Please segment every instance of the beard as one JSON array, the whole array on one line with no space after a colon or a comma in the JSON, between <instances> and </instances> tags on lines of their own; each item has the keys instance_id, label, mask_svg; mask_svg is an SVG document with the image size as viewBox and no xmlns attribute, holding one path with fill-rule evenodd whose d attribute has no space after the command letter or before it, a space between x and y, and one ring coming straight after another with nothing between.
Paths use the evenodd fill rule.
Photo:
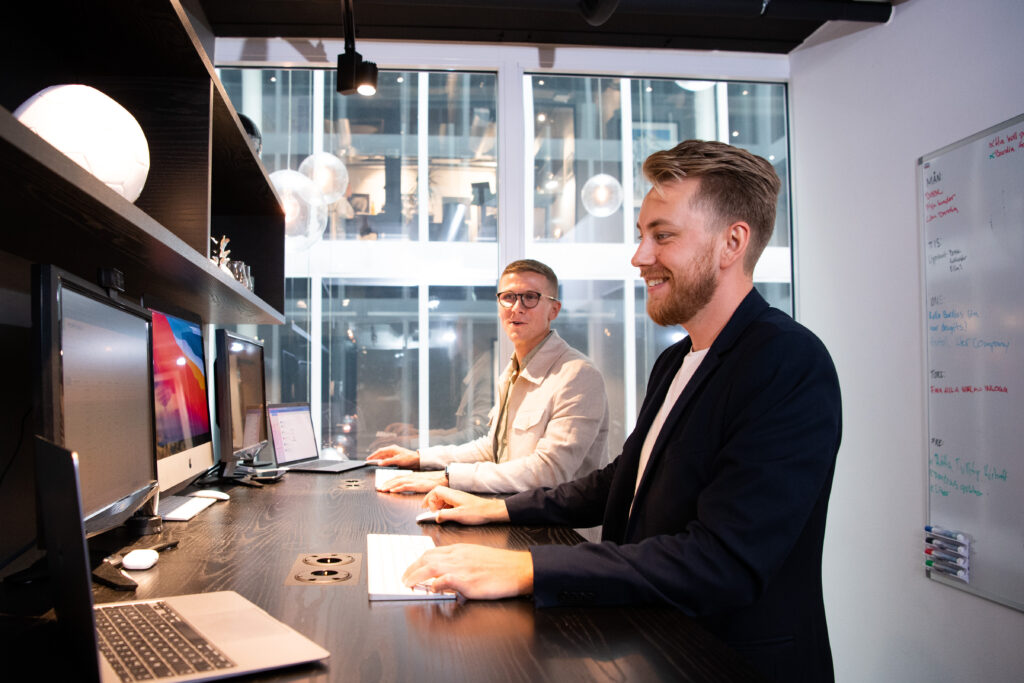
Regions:
<instances>
[{"instance_id":1,"label":"beard","mask_svg":"<svg viewBox=\"0 0 1024 683\"><path fill-rule=\"evenodd\" d=\"M711 247L695 258L689 273L685 274L685 279L681 279L679 274L665 272L670 275L668 281L671 290L658 301L648 297L646 304L648 314L655 323L662 326L683 325L694 318L711 300L717 288L718 278L713 263ZM644 277L660 274L652 271L643 273Z\"/></svg>"}]
</instances>

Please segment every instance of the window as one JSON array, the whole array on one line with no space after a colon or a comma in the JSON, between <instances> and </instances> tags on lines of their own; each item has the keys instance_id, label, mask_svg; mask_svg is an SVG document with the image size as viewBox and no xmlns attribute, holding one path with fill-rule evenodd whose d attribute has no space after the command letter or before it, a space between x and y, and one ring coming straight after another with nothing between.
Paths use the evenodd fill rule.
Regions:
<instances>
[{"instance_id":1,"label":"window","mask_svg":"<svg viewBox=\"0 0 1024 683\"><path fill-rule=\"evenodd\" d=\"M503 67L490 71L381 71L377 97L338 96L333 68L221 68L221 78L237 109L254 120L263 134L263 161L270 173L297 169L313 152L329 152L343 164L348 179L343 194L326 202L323 230L311 239L288 239L286 324L249 330L266 341L270 400L310 401L325 446L358 458L385 440L396 439L410 447L465 440L485 434L496 379L512 351L498 324L494 295L497 276L506 262L527 256L548 263L559 276L563 309L553 326L573 346L590 356L604 375L611 413L610 448L616 451L632 427L651 366L661 351L686 333L678 328L658 328L645 313L645 289L629 262L636 243L635 215L648 188L639 170L648 154L694 136L738 144L774 162L783 182L774 237L755 273L755 285L773 305L791 311L788 139L785 84L519 72L508 70L523 86L518 94L499 88ZM499 137L499 127L508 125L514 136Z\"/></svg>"}]
</instances>

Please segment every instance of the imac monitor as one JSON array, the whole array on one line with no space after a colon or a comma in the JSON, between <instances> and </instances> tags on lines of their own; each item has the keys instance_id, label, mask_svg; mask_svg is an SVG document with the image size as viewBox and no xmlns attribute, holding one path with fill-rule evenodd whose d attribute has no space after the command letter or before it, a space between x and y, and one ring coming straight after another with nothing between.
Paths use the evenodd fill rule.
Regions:
<instances>
[{"instance_id":1,"label":"imac monitor","mask_svg":"<svg viewBox=\"0 0 1024 683\"><path fill-rule=\"evenodd\" d=\"M175 493L214 465L214 457L206 379L206 363L201 321L198 317L181 311L171 314L150 308L152 319L152 348L157 468L159 487L162 494Z\"/></svg>"},{"instance_id":2,"label":"imac monitor","mask_svg":"<svg viewBox=\"0 0 1024 683\"><path fill-rule=\"evenodd\" d=\"M253 463L267 442L264 354L263 344L220 328L216 333L216 345L217 355L215 365L218 427L220 431L220 458L224 466L223 477L233 476L235 466L241 462Z\"/></svg>"},{"instance_id":3,"label":"imac monitor","mask_svg":"<svg viewBox=\"0 0 1024 683\"><path fill-rule=\"evenodd\" d=\"M79 452L83 519L87 535L93 535L120 525L152 498L157 486L154 436L152 366L150 354L151 318L147 309L108 295L104 290L50 265L33 266L34 367L37 378L35 404L37 432L54 443Z\"/></svg>"}]
</instances>

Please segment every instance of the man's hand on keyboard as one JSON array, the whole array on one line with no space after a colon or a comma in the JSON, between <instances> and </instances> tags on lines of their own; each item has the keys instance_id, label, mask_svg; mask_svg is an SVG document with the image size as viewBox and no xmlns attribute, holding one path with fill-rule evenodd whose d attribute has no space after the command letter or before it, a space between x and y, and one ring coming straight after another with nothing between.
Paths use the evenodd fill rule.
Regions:
<instances>
[{"instance_id":1,"label":"man's hand on keyboard","mask_svg":"<svg viewBox=\"0 0 1024 683\"><path fill-rule=\"evenodd\" d=\"M401 579L406 586L426 585L433 593L453 590L470 599L494 599L517 596L531 593L533 588L533 572L532 555L527 551L514 551L469 544L455 544L435 548L427 551L406 570Z\"/></svg>"},{"instance_id":2,"label":"man's hand on keyboard","mask_svg":"<svg viewBox=\"0 0 1024 683\"><path fill-rule=\"evenodd\" d=\"M484 498L443 486L438 486L430 491L424 499L424 506L437 513L436 519L438 523L453 521L468 525L479 525L494 522L509 522L509 516L504 500Z\"/></svg>"},{"instance_id":3,"label":"man's hand on keyboard","mask_svg":"<svg viewBox=\"0 0 1024 683\"><path fill-rule=\"evenodd\" d=\"M405 468L419 468L420 464L420 460L418 451L409 449L396 445L391 445L374 450L366 459L380 465L389 466L395 466Z\"/></svg>"}]
</instances>

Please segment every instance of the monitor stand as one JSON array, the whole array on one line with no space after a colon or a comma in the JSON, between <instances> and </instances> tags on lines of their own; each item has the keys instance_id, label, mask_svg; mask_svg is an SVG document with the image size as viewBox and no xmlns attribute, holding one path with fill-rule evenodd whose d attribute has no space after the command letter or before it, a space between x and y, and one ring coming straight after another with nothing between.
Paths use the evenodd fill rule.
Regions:
<instances>
[{"instance_id":1,"label":"monitor stand","mask_svg":"<svg viewBox=\"0 0 1024 683\"><path fill-rule=\"evenodd\" d=\"M205 483L232 483L257 488L262 488L263 484L254 480L254 472L244 472L238 469L239 465L255 468L259 454L269 442L265 440L254 445L234 452L229 460L221 460L215 474L209 478L201 480Z\"/></svg>"},{"instance_id":2,"label":"monitor stand","mask_svg":"<svg viewBox=\"0 0 1024 683\"><path fill-rule=\"evenodd\" d=\"M132 591L136 589L138 585L136 581L124 573L120 568L105 558L101 561L97 567L92 570L92 579L96 582L120 591Z\"/></svg>"},{"instance_id":3,"label":"monitor stand","mask_svg":"<svg viewBox=\"0 0 1024 683\"><path fill-rule=\"evenodd\" d=\"M119 555L113 554L100 558L103 551L90 549L89 553L92 581L120 591L133 591L138 587L138 583L133 579L121 571L119 564ZM50 579L50 570L48 560L45 553L29 566L3 578L4 583L18 585L28 584Z\"/></svg>"}]
</instances>

